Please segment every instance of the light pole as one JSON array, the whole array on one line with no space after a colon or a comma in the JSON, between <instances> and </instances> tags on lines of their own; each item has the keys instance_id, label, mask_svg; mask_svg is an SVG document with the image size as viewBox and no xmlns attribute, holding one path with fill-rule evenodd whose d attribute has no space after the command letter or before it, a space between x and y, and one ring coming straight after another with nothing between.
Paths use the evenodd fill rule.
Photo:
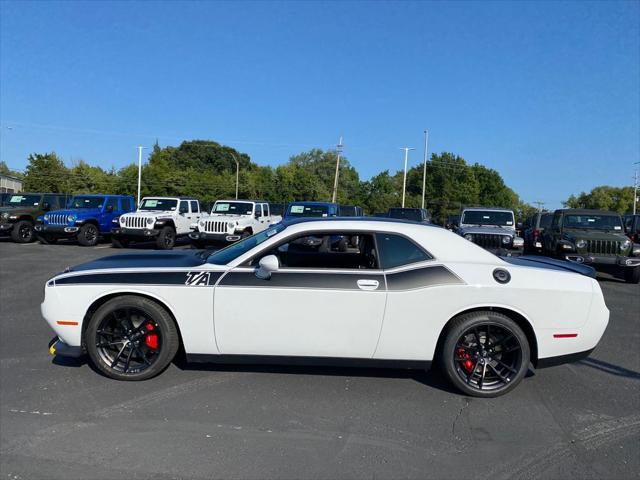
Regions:
<instances>
[{"instance_id":1,"label":"light pole","mask_svg":"<svg viewBox=\"0 0 640 480\"><path fill-rule=\"evenodd\" d=\"M636 168L634 178L634 190L633 211L634 216L636 213L636 207L638 196L638 168ZM639 165L640 163L640 162L635 162L634 165Z\"/></svg>"},{"instance_id":2,"label":"light pole","mask_svg":"<svg viewBox=\"0 0 640 480\"><path fill-rule=\"evenodd\" d=\"M137 205L140 205L141 183L141 179L142 157L142 149L147 148L142 146L138 146L138 174L137 195Z\"/></svg>"},{"instance_id":3,"label":"light pole","mask_svg":"<svg viewBox=\"0 0 640 480\"><path fill-rule=\"evenodd\" d=\"M425 141L424 142L424 155L423 174L422 197L422 204L421 208L424 209L425 207L425 200L426 178L426 169L428 154L427 156L428 140L428 131L424 130Z\"/></svg>"},{"instance_id":4,"label":"light pole","mask_svg":"<svg viewBox=\"0 0 640 480\"><path fill-rule=\"evenodd\" d=\"M339 142L337 146L336 165L332 198L332 202L335 203L337 198L337 192L339 172L340 159L343 146L343 138L341 135Z\"/></svg>"},{"instance_id":5,"label":"light pole","mask_svg":"<svg viewBox=\"0 0 640 480\"><path fill-rule=\"evenodd\" d=\"M404 174L403 181L402 202L402 208L406 207L405 206L405 198L406 184L407 170L408 156L408 152L411 150L415 150L414 148L408 147L402 147L399 149L404 150L405 154L404 161Z\"/></svg>"},{"instance_id":6,"label":"light pole","mask_svg":"<svg viewBox=\"0 0 640 480\"><path fill-rule=\"evenodd\" d=\"M239 185L239 163L236 157L232 152L231 155L234 160L236 164L236 182L235 197L236 201L238 199Z\"/></svg>"}]
</instances>

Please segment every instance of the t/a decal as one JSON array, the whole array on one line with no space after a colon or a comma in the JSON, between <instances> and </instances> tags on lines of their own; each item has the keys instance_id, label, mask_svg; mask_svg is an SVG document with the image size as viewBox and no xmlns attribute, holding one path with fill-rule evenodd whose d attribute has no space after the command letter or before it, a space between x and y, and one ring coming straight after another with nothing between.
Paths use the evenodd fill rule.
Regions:
<instances>
[{"instance_id":1,"label":"t/a decal","mask_svg":"<svg viewBox=\"0 0 640 480\"><path fill-rule=\"evenodd\" d=\"M210 278L210 272L188 272L187 277L185 281L185 285L190 286L208 286Z\"/></svg>"}]
</instances>

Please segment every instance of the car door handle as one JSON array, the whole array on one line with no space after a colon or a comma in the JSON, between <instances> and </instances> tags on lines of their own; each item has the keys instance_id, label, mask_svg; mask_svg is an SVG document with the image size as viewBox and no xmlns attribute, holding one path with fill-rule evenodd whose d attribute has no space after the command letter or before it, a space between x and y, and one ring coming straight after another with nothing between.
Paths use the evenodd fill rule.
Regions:
<instances>
[{"instance_id":1,"label":"car door handle","mask_svg":"<svg viewBox=\"0 0 640 480\"><path fill-rule=\"evenodd\" d=\"M379 286L379 281L375 280L365 279L361 279L357 281L357 283L358 287L362 290L376 290Z\"/></svg>"}]
</instances>

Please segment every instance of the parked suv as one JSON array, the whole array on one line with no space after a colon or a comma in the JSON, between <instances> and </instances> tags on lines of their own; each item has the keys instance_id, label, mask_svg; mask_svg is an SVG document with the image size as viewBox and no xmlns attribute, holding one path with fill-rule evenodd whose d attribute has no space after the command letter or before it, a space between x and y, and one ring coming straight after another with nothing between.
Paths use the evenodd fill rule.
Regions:
<instances>
[{"instance_id":1,"label":"parked suv","mask_svg":"<svg viewBox=\"0 0 640 480\"><path fill-rule=\"evenodd\" d=\"M325 202L303 201L301 202L293 202L288 204L284 218L287 219L311 217L334 217L338 215L338 207L337 203Z\"/></svg>"},{"instance_id":2,"label":"parked suv","mask_svg":"<svg viewBox=\"0 0 640 480\"><path fill-rule=\"evenodd\" d=\"M5 206L0 207L0 234L4 236L10 235L13 241L19 243L29 243L36 239L34 228L38 217L49 211L64 208L66 204L67 196L62 194L44 193L21 193L17 194L7 194L5 201Z\"/></svg>"},{"instance_id":3,"label":"parked suv","mask_svg":"<svg viewBox=\"0 0 640 480\"><path fill-rule=\"evenodd\" d=\"M463 209L461 215L457 233L472 242L497 255L512 256L522 254L524 242L522 238L517 236L514 214L512 210L497 208L472 207Z\"/></svg>"},{"instance_id":4,"label":"parked suv","mask_svg":"<svg viewBox=\"0 0 640 480\"><path fill-rule=\"evenodd\" d=\"M627 215L623 217L624 222L625 232L628 237L635 243L640 243L640 214L635 214L633 215Z\"/></svg>"},{"instance_id":5,"label":"parked suv","mask_svg":"<svg viewBox=\"0 0 640 480\"><path fill-rule=\"evenodd\" d=\"M625 280L629 283L640 283L640 245L634 245L632 241L625 236L621 216L614 212L580 209L559 209L554 212L551 226L545 230L544 239L545 254L566 260L589 265L601 270L616 270L624 274Z\"/></svg>"},{"instance_id":6,"label":"parked suv","mask_svg":"<svg viewBox=\"0 0 640 480\"><path fill-rule=\"evenodd\" d=\"M39 218L39 222L35 226L36 233L41 243L53 243L62 238L75 238L81 246L92 246L98 243L100 237L110 235L113 218L132 211L136 208L133 196L115 195L99 195L76 195L70 201L66 209L50 211Z\"/></svg>"},{"instance_id":7,"label":"parked suv","mask_svg":"<svg viewBox=\"0 0 640 480\"><path fill-rule=\"evenodd\" d=\"M342 217L360 217L364 216L364 213L362 207L354 205L339 205L338 210L338 215Z\"/></svg>"},{"instance_id":8,"label":"parked suv","mask_svg":"<svg viewBox=\"0 0 640 480\"><path fill-rule=\"evenodd\" d=\"M199 201L193 198L181 197L144 197L141 202L136 212L128 213L112 219L113 227L111 231L112 245L117 248L127 247L131 241L143 241L154 240L158 249L172 249L175 244L177 238L186 237L191 231L191 224L200 220L201 214Z\"/></svg>"},{"instance_id":9,"label":"parked suv","mask_svg":"<svg viewBox=\"0 0 640 480\"><path fill-rule=\"evenodd\" d=\"M193 232L189 234L192 244L196 248L203 248L206 244L225 243L232 243L264 230L270 226L281 221L282 217L271 214L269 204L263 201L251 200L217 200L213 206L210 215L202 218L192 226Z\"/></svg>"},{"instance_id":10,"label":"parked suv","mask_svg":"<svg viewBox=\"0 0 640 480\"><path fill-rule=\"evenodd\" d=\"M547 212L539 212L526 220L523 227L524 251L526 253L542 253L544 249L543 242L543 236L545 229L550 226L553 217L553 213Z\"/></svg>"},{"instance_id":11,"label":"parked suv","mask_svg":"<svg viewBox=\"0 0 640 480\"><path fill-rule=\"evenodd\" d=\"M390 208L388 211L388 217L391 218L406 220L420 223L431 224L431 216L428 210L420 208Z\"/></svg>"}]
</instances>

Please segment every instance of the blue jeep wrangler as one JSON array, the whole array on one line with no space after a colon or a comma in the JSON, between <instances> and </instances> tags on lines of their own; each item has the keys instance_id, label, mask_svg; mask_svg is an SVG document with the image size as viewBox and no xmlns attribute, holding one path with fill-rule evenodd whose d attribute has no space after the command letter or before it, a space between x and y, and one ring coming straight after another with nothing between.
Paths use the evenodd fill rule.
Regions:
<instances>
[{"instance_id":1,"label":"blue jeep wrangler","mask_svg":"<svg viewBox=\"0 0 640 480\"><path fill-rule=\"evenodd\" d=\"M54 243L60 238L76 238L79 244L85 246L91 246L96 245L100 237L110 234L113 219L123 214L135 211L135 202L133 196L115 195L76 195L68 202L67 209L48 212L39 218L39 222L35 227L36 233L41 243Z\"/></svg>"}]
</instances>

